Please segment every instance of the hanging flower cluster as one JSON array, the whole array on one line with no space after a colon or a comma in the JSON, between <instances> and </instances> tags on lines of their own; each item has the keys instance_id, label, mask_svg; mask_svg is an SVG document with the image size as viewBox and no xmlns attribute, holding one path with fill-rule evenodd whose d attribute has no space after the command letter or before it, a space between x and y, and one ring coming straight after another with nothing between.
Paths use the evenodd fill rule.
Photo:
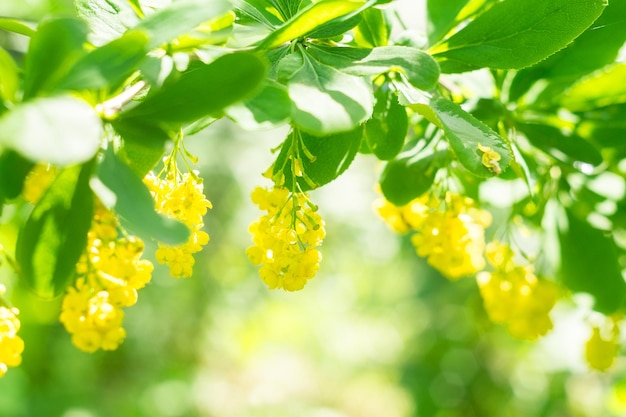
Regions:
<instances>
[{"instance_id":1,"label":"hanging flower cluster","mask_svg":"<svg viewBox=\"0 0 626 417\"><path fill-rule=\"evenodd\" d=\"M406 233L413 232L411 240L416 249L418 255L427 258L428 263L448 278L454 280L474 274L484 268L485 264L483 253L485 245L484 230L491 222L491 215L486 211L476 208L473 199L449 192L441 199L429 193L415 199L406 205L398 207L384 200L380 201L377 205L378 213L392 229L399 233Z\"/></svg>"},{"instance_id":2,"label":"hanging flower cluster","mask_svg":"<svg viewBox=\"0 0 626 417\"><path fill-rule=\"evenodd\" d=\"M138 300L137 290L141 289L150 281L153 268L152 263L141 258L143 251L143 242L134 236L120 235L118 222L114 214L98 204L95 213L91 228L88 234L88 243L86 251L76 267L78 277L74 285L69 288L63 299L60 320L68 332L72 334L72 343L82 351L93 352L99 349L108 350L115 350L125 338L126 333L122 326L124 315L123 308L133 306Z\"/></svg>"},{"instance_id":3,"label":"hanging flower cluster","mask_svg":"<svg viewBox=\"0 0 626 417\"><path fill-rule=\"evenodd\" d=\"M247 254L251 262L255 265L261 265L259 272L260 276L270 289L281 288L288 291L302 290L308 280L314 277L321 261L321 252L316 248L321 245L325 235L324 223L315 206L310 201L307 193L292 193L284 188L275 188L269 189L258 187L252 193L252 201L262 210L268 212L257 221L252 223L249 229L251 234L254 245L247 249Z\"/></svg>"},{"instance_id":4,"label":"hanging flower cluster","mask_svg":"<svg viewBox=\"0 0 626 417\"><path fill-rule=\"evenodd\" d=\"M605 371L612 366L619 351L620 345L619 339L620 337L619 320L615 317L606 318L601 325L592 326L591 336L587 341L585 345L585 359L590 368L601 371Z\"/></svg>"},{"instance_id":5,"label":"hanging flower cluster","mask_svg":"<svg viewBox=\"0 0 626 417\"><path fill-rule=\"evenodd\" d=\"M24 349L24 342L17 334L20 328L20 322L18 318L19 311L15 308L10 308L5 305L0 305L0 377L4 376L10 367L15 367L19 366L22 360L21 356ZM1 297L7 289L0 283L0 302L4 304Z\"/></svg>"},{"instance_id":6,"label":"hanging flower cluster","mask_svg":"<svg viewBox=\"0 0 626 417\"><path fill-rule=\"evenodd\" d=\"M41 198L54 179L57 172L56 168L48 164L36 164L30 171L26 177L23 186L22 195L25 200L32 204L36 204Z\"/></svg>"},{"instance_id":7,"label":"hanging flower cluster","mask_svg":"<svg viewBox=\"0 0 626 417\"><path fill-rule=\"evenodd\" d=\"M196 171L181 173L176 169L175 164L170 164L168 172L162 177L150 173L143 179L150 191L155 201L157 211L182 222L190 229L190 235L187 241L181 245L172 246L159 243L159 247L156 252L156 260L161 264L165 264L169 266L170 275L177 278L186 278L191 276L195 262L193 254L200 251L209 241L209 234L202 230L204 224L203 217L212 206L210 201L204 196L202 180Z\"/></svg>"},{"instance_id":8,"label":"hanging flower cluster","mask_svg":"<svg viewBox=\"0 0 626 417\"><path fill-rule=\"evenodd\" d=\"M511 335L520 339L533 340L546 334L553 326L549 313L555 304L557 299L558 293L556 285L550 281L539 279L534 273L532 265L519 265L514 262L515 253L508 245L498 242L492 242L487 245L486 256L489 263L493 268L492 272L482 271L477 276L477 280L487 313L493 322L506 325Z\"/></svg>"}]
</instances>

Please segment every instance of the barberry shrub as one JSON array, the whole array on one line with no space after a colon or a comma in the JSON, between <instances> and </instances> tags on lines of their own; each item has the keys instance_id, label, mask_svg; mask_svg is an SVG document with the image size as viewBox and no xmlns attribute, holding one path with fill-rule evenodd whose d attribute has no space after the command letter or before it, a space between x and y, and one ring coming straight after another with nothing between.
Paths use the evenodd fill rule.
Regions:
<instances>
[{"instance_id":1,"label":"barberry shrub","mask_svg":"<svg viewBox=\"0 0 626 417\"><path fill-rule=\"evenodd\" d=\"M12 251L1 254L25 285L43 299L63 297L59 318L80 350L116 349L125 337L123 309L136 304L139 290L149 283L154 265L143 257L144 242L156 242L155 260L177 278L193 276L195 254L210 241L203 219L212 206L195 165L197 159L186 150L184 140L224 117L250 131L288 125L290 129L265 177L273 184L251 190L252 200L265 214L249 226L253 244L246 253L269 289L299 290L319 272L325 224L309 193L341 176L357 156L381 160L378 212L394 231L409 235L417 255L451 281L475 276L488 318L521 339L536 339L552 329L551 309L577 292L591 295L602 322L593 321L585 356L592 368L607 370L618 352L620 316L625 307L626 285L622 277L624 215L624 136L626 132L626 68L618 57L626 39L623 23L626 0L582 0L426 1L427 30L422 38L402 21L390 0L180 0L158 6L139 0L74 0L76 15L45 18L34 27L18 19L0 18L0 30L25 36L29 44L23 56L9 44L0 46L0 207L19 206L29 215L3 218L20 229ZM0 375L20 363L23 342L19 335L18 311L0 293ZM531 233L538 245L518 244L521 233ZM522 190L514 193L498 193L498 189Z\"/></svg>"}]
</instances>

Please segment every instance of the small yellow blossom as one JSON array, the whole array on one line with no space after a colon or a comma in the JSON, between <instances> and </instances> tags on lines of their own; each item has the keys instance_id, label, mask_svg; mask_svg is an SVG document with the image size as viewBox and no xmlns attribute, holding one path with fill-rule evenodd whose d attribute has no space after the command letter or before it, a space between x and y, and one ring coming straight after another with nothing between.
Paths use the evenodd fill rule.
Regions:
<instances>
[{"instance_id":1,"label":"small yellow blossom","mask_svg":"<svg viewBox=\"0 0 626 417\"><path fill-rule=\"evenodd\" d=\"M549 281L540 279L535 275L532 266L517 265L514 261L514 252L509 246L499 242L492 242L487 246L486 253L487 260L494 268L493 272L482 271L477 276L477 281L487 314L494 323L506 325L511 335L519 339L532 340L544 335L553 327L549 314L557 299L558 293L556 285Z\"/></svg>"},{"instance_id":2,"label":"small yellow blossom","mask_svg":"<svg viewBox=\"0 0 626 417\"><path fill-rule=\"evenodd\" d=\"M20 328L20 322L18 318L19 311L15 308L11 308L4 306L0 306L0 378L5 375L9 367L15 367L19 366L22 360L21 356L24 349L24 342L17 334ZM0 283L0 297L5 291L4 286Z\"/></svg>"},{"instance_id":3,"label":"small yellow blossom","mask_svg":"<svg viewBox=\"0 0 626 417\"><path fill-rule=\"evenodd\" d=\"M22 191L22 195L24 199L32 204L36 204L41 198L53 181L56 175L57 171L54 167L48 164L36 164L27 175L25 179Z\"/></svg>"},{"instance_id":4,"label":"small yellow blossom","mask_svg":"<svg viewBox=\"0 0 626 417\"><path fill-rule=\"evenodd\" d=\"M390 227L399 233L413 232L411 240L419 256L427 258L428 263L450 279L456 279L474 274L484 268L485 262L483 257L484 243L484 230L491 222L491 215L486 211L475 208L472 199L448 192L444 199L440 200L428 192L404 206L397 207L384 200L377 203L378 212Z\"/></svg>"},{"instance_id":5,"label":"small yellow blossom","mask_svg":"<svg viewBox=\"0 0 626 417\"><path fill-rule=\"evenodd\" d=\"M478 143L478 149L483 153L481 158L482 164L497 175L502 172L499 162L501 159L501 155L495 151L491 147L480 145L482 144Z\"/></svg>"},{"instance_id":6,"label":"small yellow blossom","mask_svg":"<svg viewBox=\"0 0 626 417\"><path fill-rule=\"evenodd\" d=\"M591 335L585 345L585 360L591 368L600 371L606 371L612 366L619 351L619 337L620 333L617 319L612 318L606 320L603 326L593 326Z\"/></svg>"},{"instance_id":7,"label":"small yellow blossom","mask_svg":"<svg viewBox=\"0 0 626 417\"><path fill-rule=\"evenodd\" d=\"M248 257L253 264L260 266L259 275L270 289L282 288L288 291L302 290L308 280L314 277L321 261L321 254L317 248L322 242L325 236L324 224L322 218L309 203L308 197L305 193L293 194L283 188L266 189L258 186L252 193L252 201L262 210L268 212L257 221L252 223L249 228L254 245L248 248L246 252Z\"/></svg>"},{"instance_id":8,"label":"small yellow blossom","mask_svg":"<svg viewBox=\"0 0 626 417\"><path fill-rule=\"evenodd\" d=\"M174 246L166 245L160 243L155 255L157 261L161 264L165 264L169 266L170 275L177 278L186 278L191 276L195 262L193 254L200 251L210 240L208 233L202 230L204 226L203 217L212 206L211 202L207 200L203 192L203 185L201 179L195 173L169 174L164 178L157 177L151 172L144 178L144 182L148 187L155 201L157 211L180 221L190 229L190 236L185 244Z\"/></svg>"},{"instance_id":9,"label":"small yellow blossom","mask_svg":"<svg viewBox=\"0 0 626 417\"><path fill-rule=\"evenodd\" d=\"M114 214L98 203L88 236L87 249L76 266L78 277L74 285L67 290L62 303L60 321L72 336L72 343L82 351L93 352L99 349L108 350L115 350L125 338L126 333L122 326L124 315L123 308L134 305L138 298L137 290L141 289L150 281L153 268L152 263L141 258L144 247L141 240L131 235L120 237L118 233L119 224Z\"/></svg>"}]
</instances>

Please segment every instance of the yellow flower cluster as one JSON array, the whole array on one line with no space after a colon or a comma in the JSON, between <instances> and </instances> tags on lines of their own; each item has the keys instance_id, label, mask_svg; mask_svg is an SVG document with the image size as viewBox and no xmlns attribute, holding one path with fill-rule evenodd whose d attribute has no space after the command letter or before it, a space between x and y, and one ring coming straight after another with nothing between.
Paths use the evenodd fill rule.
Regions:
<instances>
[{"instance_id":1,"label":"yellow flower cluster","mask_svg":"<svg viewBox=\"0 0 626 417\"><path fill-rule=\"evenodd\" d=\"M321 261L321 252L316 248L320 246L325 236L325 232L323 220L309 200L306 193L290 193L286 188L275 188L269 189L258 187L252 193L252 201L262 210L268 212L257 221L252 223L249 229L251 234L254 245L248 248L246 252L251 262L255 265L261 265L259 272L261 278L270 289L281 288L288 291L294 291L302 289L308 280L314 277Z\"/></svg>"},{"instance_id":2,"label":"yellow flower cluster","mask_svg":"<svg viewBox=\"0 0 626 417\"><path fill-rule=\"evenodd\" d=\"M483 271L477 275L477 280L487 313L493 322L506 325L512 336L527 340L533 340L547 333L553 326L549 314L557 299L558 293L556 285L549 281L537 279L532 266L524 266L515 264L513 251L508 245L498 242L492 242L487 245L486 252L487 261L495 268L493 272Z\"/></svg>"},{"instance_id":3,"label":"yellow flower cluster","mask_svg":"<svg viewBox=\"0 0 626 417\"><path fill-rule=\"evenodd\" d=\"M47 164L36 164L27 175L25 179L22 191L22 195L24 199L32 204L36 204L41 198L54 179L57 172L55 168Z\"/></svg>"},{"instance_id":4,"label":"yellow flower cluster","mask_svg":"<svg viewBox=\"0 0 626 417\"><path fill-rule=\"evenodd\" d=\"M93 352L99 349L108 350L115 350L127 335L122 326L124 315L122 308L134 305L138 297L137 290L141 289L150 281L153 268L152 262L141 259L143 251L143 241L133 236L119 237L118 232L119 225L115 216L112 212L98 205L88 236L88 242L86 252L76 266L78 277L74 285L68 289L63 300L60 320L68 332L72 334L72 343L82 351Z\"/></svg>"},{"instance_id":5,"label":"yellow flower cluster","mask_svg":"<svg viewBox=\"0 0 626 417\"><path fill-rule=\"evenodd\" d=\"M378 213L392 229L399 233L415 232L411 239L419 256L426 257L429 264L438 270L449 279L455 279L474 274L484 268L485 264L483 253L485 245L484 230L491 222L491 215L486 211L476 208L472 199L448 192L442 201L428 193L414 200L402 207L398 207L384 200L376 204Z\"/></svg>"},{"instance_id":6,"label":"yellow flower cluster","mask_svg":"<svg viewBox=\"0 0 626 417\"><path fill-rule=\"evenodd\" d=\"M0 306L0 377L4 376L10 367L14 367L19 366L22 360L21 355L24 349L24 342L17 334L20 327L20 322L17 316L20 312L15 308L9 308L5 306ZM0 297L4 292L6 288L0 283Z\"/></svg>"},{"instance_id":7,"label":"yellow flower cluster","mask_svg":"<svg viewBox=\"0 0 626 417\"><path fill-rule=\"evenodd\" d=\"M619 339L620 333L617 319L607 320L604 326L593 326L591 335L585 345L585 360L591 368L601 371L605 371L611 367L619 350Z\"/></svg>"},{"instance_id":8,"label":"yellow flower cluster","mask_svg":"<svg viewBox=\"0 0 626 417\"><path fill-rule=\"evenodd\" d=\"M165 245L160 243L155 255L158 262L169 266L170 275L177 278L186 278L192 275L193 266L195 262L193 254L200 251L209 241L209 235L201 229L204 227L203 217L212 206L210 201L204 196L202 180L198 177L197 172L180 174L169 173L164 179L150 173L144 178L144 182L150 190L155 201L157 211L180 221L189 227L191 233L187 242L181 245L173 246Z\"/></svg>"},{"instance_id":9,"label":"yellow flower cluster","mask_svg":"<svg viewBox=\"0 0 626 417\"><path fill-rule=\"evenodd\" d=\"M497 175L503 172L498 162L501 160L501 155L493 150L492 147L484 146L479 143L478 146L479 151L483 153L482 154L481 161L484 166L493 172Z\"/></svg>"}]
</instances>

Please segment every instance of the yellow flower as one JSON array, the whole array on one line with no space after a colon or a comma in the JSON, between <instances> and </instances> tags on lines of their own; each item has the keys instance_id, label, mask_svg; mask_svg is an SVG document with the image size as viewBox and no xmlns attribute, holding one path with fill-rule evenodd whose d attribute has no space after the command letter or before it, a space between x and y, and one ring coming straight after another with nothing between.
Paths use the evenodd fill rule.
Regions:
<instances>
[{"instance_id":1,"label":"yellow flower","mask_svg":"<svg viewBox=\"0 0 626 417\"><path fill-rule=\"evenodd\" d=\"M532 340L544 335L553 327L549 314L557 299L558 291L556 285L550 281L538 279L531 266L516 265L513 260L514 252L508 245L498 242L491 242L486 249L487 260L496 269L492 272L481 271L477 276L478 286L489 318L495 323L506 325L511 335L519 339Z\"/></svg>"},{"instance_id":2,"label":"yellow flower","mask_svg":"<svg viewBox=\"0 0 626 417\"><path fill-rule=\"evenodd\" d=\"M592 327L592 333L585 345L585 359L589 366L593 369L601 371L606 371L611 367L619 351L619 329L617 320L613 318L606 321L602 327L596 326Z\"/></svg>"},{"instance_id":3,"label":"yellow flower","mask_svg":"<svg viewBox=\"0 0 626 417\"><path fill-rule=\"evenodd\" d=\"M415 233L411 240L419 256L426 257L429 264L438 270L449 279L458 279L462 277L472 275L484 268L485 264L483 253L485 245L484 236L484 229L491 223L491 217L488 212L476 209L472 199L451 193L447 193L444 200L440 201L429 195L421 197L422 201L410 203L413 213L418 213L421 218L419 222L413 221Z\"/></svg>"},{"instance_id":4,"label":"yellow flower","mask_svg":"<svg viewBox=\"0 0 626 417\"><path fill-rule=\"evenodd\" d=\"M196 172L179 175L168 175L163 179L150 173L144 178L144 182L148 187L155 201L157 211L180 221L190 228L190 236L185 244L174 246L166 245L160 243L156 253L156 258L159 263L168 265L170 274L177 278L186 278L192 275L195 260L192 255L202 249L210 240L209 235L201 229L204 227L203 217L212 206L203 193L203 185Z\"/></svg>"},{"instance_id":5,"label":"yellow flower","mask_svg":"<svg viewBox=\"0 0 626 417\"><path fill-rule=\"evenodd\" d=\"M19 313L18 309L0 306L0 377L4 376L10 367L14 367L19 366L22 360L21 355L24 349L24 342L17 334L20 327L20 322L17 316Z\"/></svg>"},{"instance_id":6,"label":"yellow flower","mask_svg":"<svg viewBox=\"0 0 626 417\"><path fill-rule=\"evenodd\" d=\"M72 343L82 351L93 352L99 349L108 350L116 349L123 340L126 334L122 326L124 315L122 308L134 305L137 301L138 295L137 291L145 286L150 280L153 267L151 262L141 259L144 247L143 242L135 236L118 237L119 224L114 214L97 203L91 229L88 233L88 243L85 253L76 267L78 277L74 285L67 290L63 300L59 319L66 329L72 336Z\"/></svg>"},{"instance_id":7,"label":"yellow flower","mask_svg":"<svg viewBox=\"0 0 626 417\"><path fill-rule=\"evenodd\" d=\"M261 278L270 289L281 288L288 291L302 290L308 280L314 277L321 261L321 253L316 248L320 246L325 236L324 221L311 205L306 194L292 194L284 188L267 189L258 187L252 192L252 200L258 207L268 212L257 221L251 224L249 230L252 235L253 246L249 247L246 252L247 256L254 265L260 266L259 273Z\"/></svg>"},{"instance_id":8,"label":"yellow flower","mask_svg":"<svg viewBox=\"0 0 626 417\"><path fill-rule=\"evenodd\" d=\"M41 198L53 181L56 175L57 171L55 168L47 164L36 164L28 174L25 179L22 191L22 195L24 199L32 204L36 204Z\"/></svg>"},{"instance_id":9,"label":"yellow flower","mask_svg":"<svg viewBox=\"0 0 626 417\"><path fill-rule=\"evenodd\" d=\"M501 155L493 150L491 147L480 145L482 144L478 143L478 149L483 153L481 158L482 164L497 175L502 172L499 162L501 159Z\"/></svg>"}]
</instances>

